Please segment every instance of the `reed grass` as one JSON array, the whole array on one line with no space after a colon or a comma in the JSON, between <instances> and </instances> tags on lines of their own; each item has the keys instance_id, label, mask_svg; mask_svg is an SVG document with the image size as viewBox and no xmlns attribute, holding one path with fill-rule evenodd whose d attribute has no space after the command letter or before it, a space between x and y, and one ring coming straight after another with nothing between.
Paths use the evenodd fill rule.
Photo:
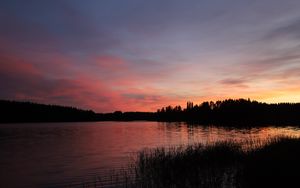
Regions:
<instances>
[{"instance_id":1,"label":"reed grass","mask_svg":"<svg viewBox=\"0 0 300 188\"><path fill-rule=\"evenodd\" d=\"M286 187L290 185L299 185L300 175L300 139L289 137L279 137L268 139L263 145L261 141L249 141L242 144L229 141L225 142L219 142L208 145L199 144L185 147L174 148L158 148L151 150L140 151L134 166L135 171L134 175L134 183L130 183L136 187L155 187L160 188L170 187L174 188L189 187L208 187L212 188L217 187L278 187L276 186Z\"/></svg>"},{"instance_id":2,"label":"reed grass","mask_svg":"<svg viewBox=\"0 0 300 188\"><path fill-rule=\"evenodd\" d=\"M254 140L237 143L232 141L218 142L207 145L199 144L187 146L175 147L164 147L153 149L147 149L139 152L136 157L134 162L130 164L127 170L115 173L112 177L109 187L148 188L226 188L279 187L300 187L300 138L286 137L276 137L263 142L259 140Z\"/></svg>"}]
</instances>

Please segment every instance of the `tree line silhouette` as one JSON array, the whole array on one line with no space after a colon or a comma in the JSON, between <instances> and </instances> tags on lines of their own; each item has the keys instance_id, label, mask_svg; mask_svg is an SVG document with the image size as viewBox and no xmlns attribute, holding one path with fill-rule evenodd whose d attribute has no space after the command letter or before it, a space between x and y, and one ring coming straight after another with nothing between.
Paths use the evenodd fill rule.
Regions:
<instances>
[{"instance_id":1,"label":"tree line silhouette","mask_svg":"<svg viewBox=\"0 0 300 188\"><path fill-rule=\"evenodd\" d=\"M157 116L159 120L172 121L192 121L204 123L222 123L251 124L255 123L272 124L300 124L300 103L278 103L270 104L254 101L249 100L251 99L235 99L237 100L230 99L214 102L212 101L194 105L193 102L187 102L187 107L183 110L181 106L176 106L174 107L170 106L164 107L161 109L157 110Z\"/></svg>"},{"instance_id":2,"label":"tree line silhouette","mask_svg":"<svg viewBox=\"0 0 300 188\"><path fill-rule=\"evenodd\" d=\"M39 104L28 102L21 102L0 100L0 122L49 122L82 121L127 121L138 120L161 121L182 121L209 124L232 124L230 125L241 124L245 125L254 124L269 124L300 125L300 103L284 103L270 104L249 100L251 99L228 99L226 100L213 102L213 101L196 104L192 102L187 102L186 108L179 106L168 106L157 110L157 112L126 112L116 111L112 113L96 113L90 110L82 110L77 108L52 105Z\"/></svg>"},{"instance_id":3,"label":"tree line silhouette","mask_svg":"<svg viewBox=\"0 0 300 188\"><path fill-rule=\"evenodd\" d=\"M96 113L90 110L83 110L72 107L67 107L55 105L38 104L30 102L22 102L12 101L0 100L0 122L4 123L13 122L55 122L78 121L96 121Z\"/></svg>"}]
</instances>

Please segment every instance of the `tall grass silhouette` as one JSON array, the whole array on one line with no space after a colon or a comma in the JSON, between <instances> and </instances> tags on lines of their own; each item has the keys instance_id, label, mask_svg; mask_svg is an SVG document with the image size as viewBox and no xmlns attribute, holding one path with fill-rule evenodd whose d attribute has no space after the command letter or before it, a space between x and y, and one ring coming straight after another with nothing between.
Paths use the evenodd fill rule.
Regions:
<instances>
[{"instance_id":1,"label":"tall grass silhouette","mask_svg":"<svg viewBox=\"0 0 300 188\"><path fill-rule=\"evenodd\" d=\"M284 137L276 137L268 140L263 146L260 141L248 141L241 143L236 143L231 141L219 142L207 145L198 144L189 146L150 149L141 151L137 155L135 161L131 164L127 170L114 175L114 180L120 180L111 183L117 187L141 187L152 188L207 187L212 188L219 187L290 187L299 185L300 172L300 138Z\"/></svg>"}]
</instances>

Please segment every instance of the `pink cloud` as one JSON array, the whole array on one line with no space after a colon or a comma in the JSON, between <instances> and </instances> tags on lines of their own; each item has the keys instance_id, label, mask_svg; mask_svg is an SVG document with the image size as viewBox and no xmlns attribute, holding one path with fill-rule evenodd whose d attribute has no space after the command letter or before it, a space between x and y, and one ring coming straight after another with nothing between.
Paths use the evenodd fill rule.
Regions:
<instances>
[{"instance_id":1,"label":"pink cloud","mask_svg":"<svg viewBox=\"0 0 300 188\"><path fill-rule=\"evenodd\" d=\"M88 109L92 109L98 112L107 112L116 110L131 111L154 111L162 105L166 105L175 100L160 95L160 91L150 87L138 88L138 86L134 80L139 77L136 75L128 76L126 80L122 78L118 78L112 82L108 82L100 79L96 76L90 74L84 70L80 72L74 77L69 78L57 77L49 79L45 74L47 72L57 72L57 67L48 66L47 68L40 65L39 68L28 61L9 56L1 56L0 73L2 79L1 90L3 91L1 94L1 98L20 100L28 100L36 102L65 105ZM115 63L116 67L125 66L124 61L119 58L105 57L99 62L105 62ZM54 63L62 60L67 67L72 65L67 63L64 58L58 58ZM120 84L124 87L120 90L113 89ZM103 63L106 67L110 69L114 67L109 64ZM139 81L142 81L140 77Z\"/></svg>"},{"instance_id":2,"label":"pink cloud","mask_svg":"<svg viewBox=\"0 0 300 188\"><path fill-rule=\"evenodd\" d=\"M41 73L40 72L35 66L31 64L26 62L25 60L11 56L6 56L0 55L0 69L2 73L11 74L33 74L37 75Z\"/></svg>"}]
</instances>

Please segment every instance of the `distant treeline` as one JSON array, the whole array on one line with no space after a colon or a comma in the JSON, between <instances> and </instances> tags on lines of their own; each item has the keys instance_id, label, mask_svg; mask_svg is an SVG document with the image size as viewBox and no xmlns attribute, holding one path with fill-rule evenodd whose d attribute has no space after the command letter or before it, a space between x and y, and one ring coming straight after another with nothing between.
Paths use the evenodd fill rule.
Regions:
<instances>
[{"instance_id":1,"label":"distant treeline","mask_svg":"<svg viewBox=\"0 0 300 188\"><path fill-rule=\"evenodd\" d=\"M194 105L193 102L187 102L187 106L184 109L180 106L168 106L161 109L157 110L157 116L160 121L188 121L204 123L227 124L225 123L244 124L300 124L300 103L284 103L270 104L254 101L243 99L239 99L235 100L231 99L226 100L213 102L204 102L198 105Z\"/></svg>"},{"instance_id":2,"label":"distant treeline","mask_svg":"<svg viewBox=\"0 0 300 188\"><path fill-rule=\"evenodd\" d=\"M67 107L55 105L38 104L30 102L20 102L12 101L0 100L0 122L54 122L77 121L89 121L96 120L96 115L93 111L89 110L83 110L72 107Z\"/></svg>"},{"instance_id":3,"label":"distant treeline","mask_svg":"<svg viewBox=\"0 0 300 188\"><path fill-rule=\"evenodd\" d=\"M68 122L91 121L120 121L143 120L151 120L155 121L156 119L155 113L151 112L125 112L117 111L113 113L96 113L91 110L84 110L73 107L70 107L54 105L39 104L30 102L20 102L16 101L0 100L0 123L5 123L38 122Z\"/></svg>"},{"instance_id":4,"label":"distant treeline","mask_svg":"<svg viewBox=\"0 0 300 188\"><path fill-rule=\"evenodd\" d=\"M186 108L179 106L174 107L170 106L164 107L156 112L124 112L118 111L111 113L96 113L90 110L83 110L72 107L66 107L54 105L47 105L28 102L21 102L0 100L0 122L49 122L82 121L127 121L138 120L161 121L182 121L209 124L211 123L216 124L268 124L300 125L300 103L287 103L269 104L243 99L230 99L226 100L213 102L204 102L200 104L193 104L193 102L187 102Z\"/></svg>"}]
</instances>

